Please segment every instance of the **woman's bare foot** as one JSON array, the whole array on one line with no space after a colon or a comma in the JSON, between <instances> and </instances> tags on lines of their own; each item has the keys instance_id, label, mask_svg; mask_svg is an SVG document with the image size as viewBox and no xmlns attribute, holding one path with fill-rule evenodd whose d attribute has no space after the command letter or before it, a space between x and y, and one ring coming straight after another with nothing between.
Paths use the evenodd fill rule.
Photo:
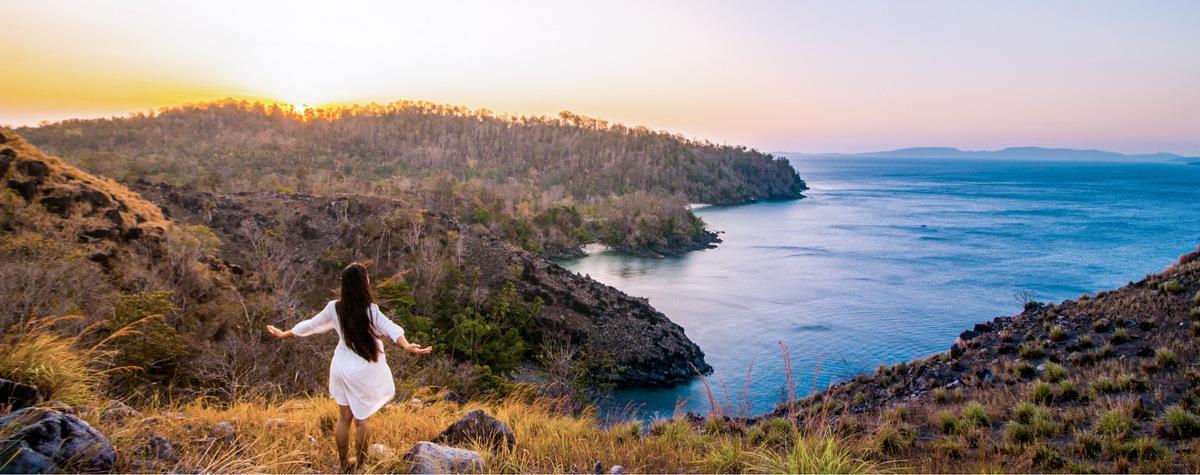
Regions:
<instances>
[{"instance_id":1,"label":"woman's bare foot","mask_svg":"<svg viewBox=\"0 0 1200 475\"><path fill-rule=\"evenodd\" d=\"M359 462L357 457L350 457L347 459L341 461L341 473L354 473L359 467Z\"/></svg>"}]
</instances>

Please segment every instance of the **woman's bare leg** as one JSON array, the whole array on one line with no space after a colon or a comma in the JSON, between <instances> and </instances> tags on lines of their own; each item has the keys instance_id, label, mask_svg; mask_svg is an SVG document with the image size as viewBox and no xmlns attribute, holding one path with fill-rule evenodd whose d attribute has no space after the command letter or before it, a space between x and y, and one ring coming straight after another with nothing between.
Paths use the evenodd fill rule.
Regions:
<instances>
[{"instance_id":1,"label":"woman's bare leg","mask_svg":"<svg viewBox=\"0 0 1200 475\"><path fill-rule=\"evenodd\" d=\"M350 464L348 459L349 443L349 428L353 417L349 406L343 406L339 405L339 417L335 425L334 430L335 441L338 453L340 466L344 471Z\"/></svg>"},{"instance_id":2,"label":"woman's bare leg","mask_svg":"<svg viewBox=\"0 0 1200 475\"><path fill-rule=\"evenodd\" d=\"M356 452L357 460L361 463L365 461L369 442L369 425L367 419L357 420L355 420L356 428L355 438L356 440Z\"/></svg>"}]
</instances>

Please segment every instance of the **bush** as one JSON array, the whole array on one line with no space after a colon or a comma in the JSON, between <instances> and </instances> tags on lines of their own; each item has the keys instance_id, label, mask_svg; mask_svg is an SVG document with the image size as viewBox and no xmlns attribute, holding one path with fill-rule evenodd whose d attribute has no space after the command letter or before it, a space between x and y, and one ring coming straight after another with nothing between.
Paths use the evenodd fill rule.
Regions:
<instances>
[{"instance_id":1,"label":"bush","mask_svg":"<svg viewBox=\"0 0 1200 475\"><path fill-rule=\"evenodd\" d=\"M1034 466L1042 470L1056 470L1060 469L1066 465L1066 460L1051 447L1047 445L1041 445L1035 450L1031 459Z\"/></svg>"},{"instance_id":2,"label":"bush","mask_svg":"<svg viewBox=\"0 0 1200 475\"><path fill-rule=\"evenodd\" d=\"M1131 337L1126 328L1120 328L1115 330L1110 340L1110 344L1117 345L1125 343L1131 340Z\"/></svg>"},{"instance_id":3,"label":"bush","mask_svg":"<svg viewBox=\"0 0 1200 475\"><path fill-rule=\"evenodd\" d=\"M1032 360L1040 358L1044 355L1044 351L1040 345L1035 343L1024 343L1018 347L1018 354L1021 359L1026 360Z\"/></svg>"},{"instance_id":4,"label":"bush","mask_svg":"<svg viewBox=\"0 0 1200 475\"><path fill-rule=\"evenodd\" d=\"M1144 437L1128 442L1114 445L1114 457L1134 461L1150 461L1159 460L1165 457L1167 453L1165 449L1158 440L1150 438Z\"/></svg>"},{"instance_id":5,"label":"bush","mask_svg":"<svg viewBox=\"0 0 1200 475\"><path fill-rule=\"evenodd\" d=\"M755 425L748 431L748 439L750 443L754 445L778 449L782 449L791 446L799 432L793 423L783 418L770 418Z\"/></svg>"},{"instance_id":6,"label":"bush","mask_svg":"<svg viewBox=\"0 0 1200 475\"><path fill-rule=\"evenodd\" d=\"M1165 349L1157 349L1154 355L1156 367L1160 369L1167 369L1175 367L1178 363L1176 354L1172 351Z\"/></svg>"},{"instance_id":7,"label":"bush","mask_svg":"<svg viewBox=\"0 0 1200 475\"><path fill-rule=\"evenodd\" d=\"M975 401L971 401L965 405L962 411L963 422L969 427L991 427L991 419L983 405Z\"/></svg>"},{"instance_id":8,"label":"bush","mask_svg":"<svg viewBox=\"0 0 1200 475\"><path fill-rule=\"evenodd\" d=\"M1049 336L1052 341L1058 342L1066 339L1068 335L1066 329L1061 326L1056 325L1049 331Z\"/></svg>"},{"instance_id":9,"label":"bush","mask_svg":"<svg viewBox=\"0 0 1200 475\"><path fill-rule=\"evenodd\" d=\"M1031 402L1039 404L1048 404L1053 402L1054 398L1054 392L1053 388L1049 383L1039 382L1032 387L1029 393L1028 400Z\"/></svg>"},{"instance_id":10,"label":"bush","mask_svg":"<svg viewBox=\"0 0 1200 475\"><path fill-rule=\"evenodd\" d=\"M1025 424L1014 421L1010 421L1005 427L1003 432L1005 440L1009 443L1017 446L1028 444L1034 440L1033 431Z\"/></svg>"},{"instance_id":11,"label":"bush","mask_svg":"<svg viewBox=\"0 0 1200 475\"><path fill-rule=\"evenodd\" d=\"M1106 410L1100 417L1095 424L1094 430L1098 434L1114 440L1121 440L1131 435L1135 427L1135 422L1131 417L1117 410Z\"/></svg>"},{"instance_id":12,"label":"bush","mask_svg":"<svg viewBox=\"0 0 1200 475\"><path fill-rule=\"evenodd\" d=\"M949 391L942 387L938 387L932 391L932 398L935 403L942 404L949 402L950 396Z\"/></svg>"},{"instance_id":13,"label":"bush","mask_svg":"<svg viewBox=\"0 0 1200 475\"><path fill-rule=\"evenodd\" d=\"M961 420L952 411L942 411L937 416L936 422L939 429L943 434L952 435L960 433L963 425Z\"/></svg>"},{"instance_id":14,"label":"bush","mask_svg":"<svg viewBox=\"0 0 1200 475\"><path fill-rule=\"evenodd\" d=\"M1111 394L1117 392L1119 389L1116 383L1111 378L1101 378L1092 382L1090 386L1091 390L1097 395Z\"/></svg>"},{"instance_id":15,"label":"bush","mask_svg":"<svg viewBox=\"0 0 1200 475\"><path fill-rule=\"evenodd\" d=\"M1198 292L1193 296L1192 301L1193 304L1200 305L1200 291L1196 291Z\"/></svg>"},{"instance_id":16,"label":"bush","mask_svg":"<svg viewBox=\"0 0 1200 475\"><path fill-rule=\"evenodd\" d=\"M119 349L115 362L118 366L137 368L141 371L126 374L128 384L139 384L147 382L165 383L173 379L179 366L190 354L189 349L175 328L166 322L166 316L177 309L170 302L171 292L159 291L120 295L114 307L113 317L107 324L113 346ZM116 334L124 328L135 330L124 334Z\"/></svg>"},{"instance_id":17,"label":"bush","mask_svg":"<svg viewBox=\"0 0 1200 475\"><path fill-rule=\"evenodd\" d=\"M916 442L916 436L915 432L903 427L896 427L890 424L880 427L875 436L875 448L879 453L887 455L896 455L910 448Z\"/></svg>"},{"instance_id":18,"label":"bush","mask_svg":"<svg viewBox=\"0 0 1200 475\"><path fill-rule=\"evenodd\" d=\"M954 459L962 458L965 454L965 448L963 443L958 438L946 436L948 437L941 437L934 442L934 446L940 453L949 458Z\"/></svg>"},{"instance_id":19,"label":"bush","mask_svg":"<svg viewBox=\"0 0 1200 475\"><path fill-rule=\"evenodd\" d=\"M1064 401L1073 401L1079 398L1081 395L1075 384L1069 381L1063 381L1059 383L1057 397L1056 395L1056 400L1061 402Z\"/></svg>"},{"instance_id":20,"label":"bush","mask_svg":"<svg viewBox=\"0 0 1200 475\"><path fill-rule=\"evenodd\" d=\"M1164 291L1174 294L1182 293L1185 289L1184 285L1176 279L1171 279L1159 285L1159 288Z\"/></svg>"},{"instance_id":21,"label":"bush","mask_svg":"<svg viewBox=\"0 0 1200 475\"><path fill-rule=\"evenodd\" d=\"M1163 420L1163 432L1170 437L1179 438L1193 438L1200 434L1200 416L1195 415L1180 407L1176 406L1169 409L1165 414Z\"/></svg>"},{"instance_id":22,"label":"bush","mask_svg":"<svg viewBox=\"0 0 1200 475\"><path fill-rule=\"evenodd\" d=\"M1060 381L1066 378L1067 372L1065 368L1058 364L1051 362L1044 363L1041 378L1047 382L1054 383Z\"/></svg>"},{"instance_id":23,"label":"bush","mask_svg":"<svg viewBox=\"0 0 1200 475\"><path fill-rule=\"evenodd\" d=\"M1083 458L1094 458L1099 456L1103 447L1102 442L1099 438L1092 434L1084 432L1079 432L1075 434L1075 440L1073 444L1073 448L1076 454Z\"/></svg>"},{"instance_id":24,"label":"bush","mask_svg":"<svg viewBox=\"0 0 1200 475\"><path fill-rule=\"evenodd\" d=\"M1035 367L1031 364L1025 361L1018 361L1012 368L1013 374L1018 377L1023 378L1032 378L1036 373Z\"/></svg>"}]
</instances>

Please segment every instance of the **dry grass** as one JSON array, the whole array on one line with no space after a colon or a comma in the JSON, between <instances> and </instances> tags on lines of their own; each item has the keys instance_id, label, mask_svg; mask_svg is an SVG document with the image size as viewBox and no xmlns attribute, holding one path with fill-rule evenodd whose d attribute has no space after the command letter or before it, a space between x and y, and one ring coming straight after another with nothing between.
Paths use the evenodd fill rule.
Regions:
<instances>
[{"instance_id":1,"label":"dry grass","mask_svg":"<svg viewBox=\"0 0 1200 475\"><path fill-rule=\"evenodd\" d=\"M555 413L553 402L519 395L499 400L458 405L441 401L422 405L405 403L391 404L370 419L373 441L393 450L386 455L370 455L363 468L367 474L406 471L402 456L416 441L429 440L470 409L481 408L509 425L518 439L515 448L495 450L480 446L470 447L483 453L487 473L576 473L590 471L598 461L606 468L620 464L628 473L665 472L744 473L767 472L846 473L878 472L888 466L866 461L854 441L827 433L806 435L792 425L790 441L780 446L763 441L754 442L737 432L712 432L680 419L660 422L653 430L643 434L639 424L631 422L603 428L592 412L576 417ZM111 439L118 452L117 472L144 471L261 472L333 472L337 469L332 430L337 408L329 398L308 398L275 403L262 398L225 406L196 401L184 404L157 403L145 408L142 416L108 421L96 414L84 415ZM156 462L141 449L152 434L171 440L179 452L179 461ZM235 428L235 436L222 438L218 425L226 422Z\"/></svg>"}]
</instances>

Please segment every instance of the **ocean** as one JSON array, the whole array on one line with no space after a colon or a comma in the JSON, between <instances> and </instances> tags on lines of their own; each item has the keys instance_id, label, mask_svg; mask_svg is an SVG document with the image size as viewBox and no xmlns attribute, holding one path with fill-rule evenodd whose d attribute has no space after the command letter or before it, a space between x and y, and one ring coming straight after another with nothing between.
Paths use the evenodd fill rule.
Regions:
<instances>
[{"instance_id":1,"label":"ocean","mask_svg":"<svg viewBox=\"0 0 1200 475\"><path fill-rule=\"evenodd\" d=\"M806 157L791 162L810 187L806 199L697 209L697 214L725 240L718 248L665 259L637 258L602 252L559 264L642 298L682 326L716 370L706 381L723 405L749 415L768 411L785 397L786 375L783 347L788 348L796 391L800 395L878 368L947 350L961 331L996 316L1020 313L1022 293L1043 301L1057 301L1120 286L1162 269L1200 244L1200 166L1166 163L1085 163L1075 162ZM669 415L679 409L705 413L711 408L703 380L667 388L617 389L601 404L605 414Z\"/></svg>"}]
</instances>

